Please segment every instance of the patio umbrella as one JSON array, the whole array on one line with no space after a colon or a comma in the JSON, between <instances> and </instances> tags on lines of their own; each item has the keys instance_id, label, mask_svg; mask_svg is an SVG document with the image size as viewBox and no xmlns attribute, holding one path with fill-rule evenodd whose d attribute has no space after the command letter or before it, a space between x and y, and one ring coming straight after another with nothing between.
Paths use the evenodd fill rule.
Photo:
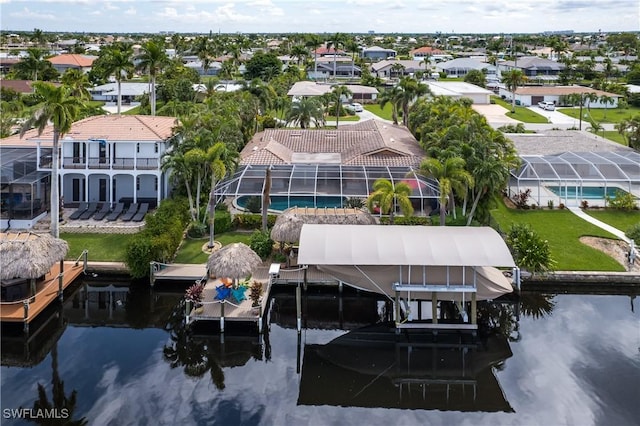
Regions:
<instances>
[{"instance_id":1,"label":"patio umbrella","mask_svg":"<svg viewBox=\"0 0 640 426\"><path fill-rule=\"evenodd\" d=\"M207 266L210 273L218 277L229 277L235 279L245 278L251 274L255 268L259 266L262 262L259 256L249 247L243 243L234 243L223 247L219 250L212 253L207 262Z\"/></svg>"},{"instance_id":2,"label":"patio umbrella","mask_svg":"<svg viewBox=\"0 0 640 426\"><path fill-rule=\"evenodd\" d=\"M38 234L26 232L22 233L0 233L0 279L6 279L21 278L34 279L45 275L55 263L63 260L67 253L69 248L66 241L55 238L49 234Z\"/></svg>"}]
</instances>

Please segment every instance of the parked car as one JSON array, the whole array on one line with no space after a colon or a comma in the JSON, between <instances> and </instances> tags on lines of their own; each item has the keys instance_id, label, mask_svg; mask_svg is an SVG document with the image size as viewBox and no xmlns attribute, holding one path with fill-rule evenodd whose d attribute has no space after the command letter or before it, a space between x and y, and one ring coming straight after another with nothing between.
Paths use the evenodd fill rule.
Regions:
<instances>
[{"instance_id":1,"label":"parked car","mask_svg":"<svg viewBox=\"0 0 640 426\"><path fill-rule=\"evenodd\" d=\"M538 102L538 106L543 109L546 110L552 111L555 110L555 106L554 102L548 101L540 101L542 102Z\"/></svg>"},{"instance_id":2,"label":"parked car","mask_svg":"<svg viewBox=\"0 0 640 426\"><path fill-rule=\"evenodd\" d=\"M363 106L359 103L355 103L355 102L351 104L352 110L356 112L362 112L363 110Z\"/></svg>"}]
</instances>

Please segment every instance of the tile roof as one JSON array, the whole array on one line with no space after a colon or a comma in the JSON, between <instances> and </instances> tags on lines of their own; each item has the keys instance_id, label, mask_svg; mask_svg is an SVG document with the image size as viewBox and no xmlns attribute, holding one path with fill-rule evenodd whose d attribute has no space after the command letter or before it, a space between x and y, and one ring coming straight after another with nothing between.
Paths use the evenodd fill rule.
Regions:
<instances>
[{"instance_id":1,"label":"tile roof","mask_svg":"<svg viewBox=\"0 0 640 426\"><path fill-rule=\"evenodd\" d=\"M261 165L270 164L291 164L295 153L315 154L339 154L343 165L402 166L417 166L425 154L409 131L402 127L387 124L374 119L352 125L345 125L338 130L318 129L269 129L256 135L241 152L241 164Z\"/></svg>"},{"instance_id":2,"label":"tile roof","mask_svg":"<svg viewBox=\"0 0 640 426\"><path fill-rule=\"evenodd\" d=\"M96 58L98 57L94 56L75 54L63 54L46 59L50 62L55 65L68 65L80 67L91 67Z\"/></svg>"},{"instance_id":3,"label":"tile roof","mask_svg":"<svg viewBox=\"0 0 640 426\"><path fill-rule=\"evenodd\" d=\"M445 52L441 50L430 46L422 46L424 47L417 48L410 51L411 56L412 55L419 54L431 54L429 55L438 54L442 54Z\"/></svg>"},{"instance_id":4,"label":"tile roof","mask_svg":"<svg viewBox=\"0 0 640 426\"><path fill-rule=\"evenodd\" d=\"M111 141L131 141L150 142L163 141L172 136L176 120L174 117L168 117L137 115L114 115L92 116L74 123L68 133L63 136L67 138L71 138L75 140L84 141L91 139L105 139ZM53 126L49 125L39 137L36 130L32 129L26 132L22 139L19 135L13 135L0 140L0 145L4 147L9 146L31 146L36 142L40 141L43 146L51 146L53 142Z\"/></svg>"},{"instance_id":5,"label":"tile roof","mask_svg":"<svg viewBox=\"0 0 640 426\"><path fill-rule=\"evenodd\" d=\"M0 87L14 90L19 93L33 93L34 89L32 85L33 81L29 80L6 80L2 79L4 80L0 80Z\"/></svg>"}]
</instances>

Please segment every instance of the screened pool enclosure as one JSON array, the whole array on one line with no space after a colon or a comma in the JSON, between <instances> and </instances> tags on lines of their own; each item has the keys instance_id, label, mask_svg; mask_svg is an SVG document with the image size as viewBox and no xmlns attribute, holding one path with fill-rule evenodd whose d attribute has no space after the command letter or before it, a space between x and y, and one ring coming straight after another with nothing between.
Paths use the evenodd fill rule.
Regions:
<instances>
[{"instance_id":1,"label":"screened pool enclosure","mask_svg":"<svg viewBox=\"0 0 640 426\"><path fill-rule=\"evenodd\" d=\"M411 167L383 167L359 166L292 164L294 165L271 165L271 180L270 197L272 210L283 210L289 207L346 207L348 198L357 198L365 200L373 191L372 186L377 179L384 178L395 184L405 182L413 189L410 198L416 214L425 215L437 208L437 201L439 193L436 181L418 176ZM233 200L235 206L241 208L248 197L263 197L267 165L244 165L234 175L216 186L215 194L218 200Z\"/></svg>"},{"instance_id":2,"label":"screened pool enclosure","mask_svg":"<svg viewBox=\"0 0 640 426\"><path fill-rule=\"evenodd\" d=\"M566 152L558 155L536 156L521 156L522 164L520 168L512 172L509 188L510 197L527 189L531 190L531 200L541 206L545 206L550 200L568 205L579 205L583 201L587 201L591 205L604 205L606 195L613 198L620 190L629 193L640 199L640 154L633 151L611 151L609 152Z\"/></svg>"}]
</instances>

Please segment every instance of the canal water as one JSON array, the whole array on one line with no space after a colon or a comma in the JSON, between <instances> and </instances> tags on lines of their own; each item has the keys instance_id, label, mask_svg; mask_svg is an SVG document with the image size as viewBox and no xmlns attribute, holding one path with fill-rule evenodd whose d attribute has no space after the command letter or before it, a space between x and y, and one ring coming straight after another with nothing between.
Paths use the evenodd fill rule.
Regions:
<instances>
[{"instance_id":1,"label":"canal water","mask_svg":"<svg viewBox=\"0 0 640 426\"><path fill-rule=\"evenodd\" d=\"M63 304L48 310L25 337L12 327L2 326L1 375L2 424L173 425L640 425L640 306L633 293L607 294L553 294L525 293L507 300L479 305L480 334L474 339L468 334L395 333L386 320L389 307L381 297L361 293L311 290L304 295L302 333L296 331L295 297L291 287L275 291L269 303L268 325L262 338L250 328L232 327L222 337L209 326L185 329L180 289L163 288L152 290L124 282L92 281L81 283L68 294ZM67 418L65 422L42 418L25 421L27 414L44 417L47 413Z\"/></svg>"}]
</instances>

